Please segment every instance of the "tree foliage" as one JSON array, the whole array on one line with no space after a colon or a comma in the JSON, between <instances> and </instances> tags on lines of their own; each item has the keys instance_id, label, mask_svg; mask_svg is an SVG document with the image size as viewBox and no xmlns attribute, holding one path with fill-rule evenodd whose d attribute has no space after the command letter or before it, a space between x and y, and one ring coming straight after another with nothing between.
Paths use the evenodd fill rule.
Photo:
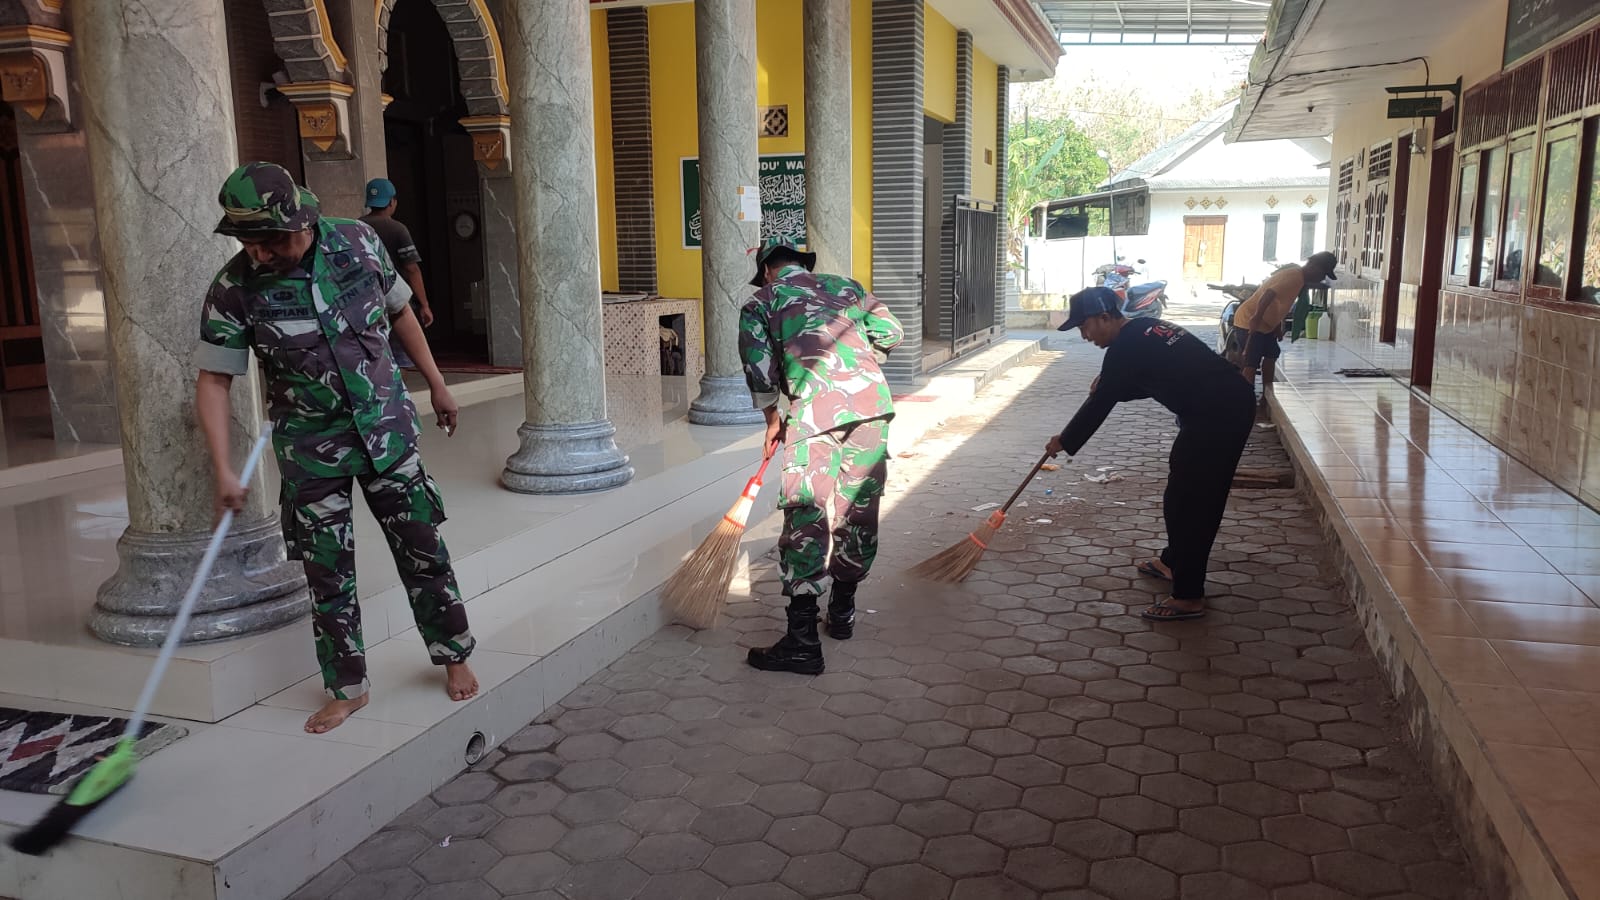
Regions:
<instances>
[{"instance_id":1,"label":"tree foliage","mask_svg":"<svg viewBox=\"0 0 1600 900\"><path fill-rule=\"evenodd\" d=\"M1143 91L1092 70L1075 70L1070 79L1015 86L1008 109L1007 217L1012 237L1011 255L1018 265L1029 211L1039 202L1091 192L1107 180L1109 170L1116 173L1174 138L1229 100L1237 89L1201 84L1185 96L1169 92L1165 101L1155 101Z\"/></svg>"}]
</instances>

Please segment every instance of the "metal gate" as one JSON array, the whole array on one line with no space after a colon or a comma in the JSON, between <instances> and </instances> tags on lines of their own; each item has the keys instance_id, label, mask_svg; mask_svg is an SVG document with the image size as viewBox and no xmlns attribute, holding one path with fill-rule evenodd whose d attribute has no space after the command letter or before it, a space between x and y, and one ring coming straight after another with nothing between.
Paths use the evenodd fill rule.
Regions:
<instances>
[{"instance_id":1,"label":"metal gate","mask_svg":"<svg viewBox=\"0 0 1600 900\"><path fill-rule=\"evenodd\" d=\"M954 218L955 232L953 260L954 272L951 322L952 352L958 353L987 342L992 336L996 326L998 239L998 211L993 203L959 195L955 200Z\"/></svg>"}]
</instances>

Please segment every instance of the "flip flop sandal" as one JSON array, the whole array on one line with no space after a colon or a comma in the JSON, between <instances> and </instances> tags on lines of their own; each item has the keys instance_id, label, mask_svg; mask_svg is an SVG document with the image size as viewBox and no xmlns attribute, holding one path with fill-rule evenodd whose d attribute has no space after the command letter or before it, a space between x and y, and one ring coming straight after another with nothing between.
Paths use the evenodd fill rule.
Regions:
<instances>
[{"instance_id":1,"label":"flip flop sandal","mask_svg":"<svg viewBox=\"0 0 1600 900\"><path fill-rule=\"evenodd\" d=\"M1176 621L1193 620L1203 618L1206 614L1206 610L1181 610L1175 607L1168 606L1164 601L1155 604L1141 613L1142 618L1153 621Z\"/></svg>"},{"instance_id":2,"label":"flip flop sandal","mask_svg":"<svg viewBox=\"0 0 1600 900\"><path fill-rule=\"evenodd\" d=\"M1165 573L1150 560L1140 561L1136 566L1136 569L1139 574L1163 580L1171 580L1170 576Z\"/></svg>"}]
</instances>

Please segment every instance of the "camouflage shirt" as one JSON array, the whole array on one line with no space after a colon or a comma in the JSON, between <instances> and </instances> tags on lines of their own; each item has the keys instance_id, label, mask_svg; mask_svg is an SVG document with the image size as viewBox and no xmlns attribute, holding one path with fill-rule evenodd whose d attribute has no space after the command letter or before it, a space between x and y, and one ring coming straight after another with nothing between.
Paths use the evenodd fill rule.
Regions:
<instances>
[{"instance_id":1,"label":"camouflage shirt","mask_svg":"<svg viewBox=\"0 0 1600 900\"><path fill-rule=\"evenodd\" d=\"M316 242L301 267L286 275L255 267L245 252L238 253L215 277L204 302L196 365L202 370L231 375L245 375L252 350L265 374L275 450L283 477L290 482L349 474L361 465L359 454L366 454L376 472L386 471L415 445L418 434L416 414L389 349L389 315L404 310L411 296L371 227L357 221L322 218L316 226Z\"/></svg>"},{"instance_id":2,"label":"camouflage shirt","mask_svg":"<svg viewBox=\"0 0 1600 900\"><path fill-rule=\"evenodd\" d=\"M765 409L777 403L780 395L789 399L788 440L800 441L858 421L893 417L891 393L873 351L890 352L903 338L902 326L887 308L856 281L838 276L813 274L798 265L784 268L775 282L759 290L741 311L740 349L746 380L758 407Z\"/></svg>"}]
</instances>

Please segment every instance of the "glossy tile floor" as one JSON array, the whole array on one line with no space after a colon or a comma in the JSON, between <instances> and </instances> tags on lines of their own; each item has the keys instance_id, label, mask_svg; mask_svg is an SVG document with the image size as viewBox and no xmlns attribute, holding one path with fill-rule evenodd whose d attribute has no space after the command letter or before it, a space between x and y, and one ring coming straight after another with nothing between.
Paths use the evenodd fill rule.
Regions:
<instances>
[{"instance_id":1,"label":"glossy tile floor","mask_svg":"<svg viewBox=\"0 0 1600 900\"><path fill-rule=\"evenodd\" d=\"M1416 637L1462 710L1473 733L1461 739L1482 742L1488 759L1579 896L1600 896L1600 862L1592 852L1593 830L1600 820L1600 572L1600 515L1389 380L1347 379L1328 373L1360 362L1334 346L1303 345L1284 360L1292 384L1277 397L1293 430L1327 478L1327 488L1404 609Z\"/></svg>"},{"instance_id":2,"label":"glossy tile floor","mask_svg":"<svg viewBox=\"0 0 1600 900\"><path fill-rule=\"evenodd\" d=\"M1212 615L1201 622L1153 624L1136 617L1163 589L1134 571L1133 560L1161 545L1159 502L1172 417L1149 403L1122 407L1074 464L1040 477L979 569L963 586L908 585L898 571L956 540L983 517L971 508L1003 498L1096 372L1101 354L1074 340L1065 356L1045 357L994 383L971 410L895 459L878 568L861 593L861 625L848 644L825 639L829 673L816 678L755 672L741 662L746 648L775 640L782 606L770 559L722 627L699 633L667 627L566 697L482 764L440 789L307 885L297 899L790 900L794 898L1136 900L1330 900L1349 897L1474 897L1454 838L1389 709L1383 683L1348 605L1338 598L1306 499L1292 491L1236 492L1212 573ZM1251 464L1285 464L1272 430L1259 431ZM1124 479L1100 485L1083 478L1109 465Z\"/></svg>"}]
</instances>

